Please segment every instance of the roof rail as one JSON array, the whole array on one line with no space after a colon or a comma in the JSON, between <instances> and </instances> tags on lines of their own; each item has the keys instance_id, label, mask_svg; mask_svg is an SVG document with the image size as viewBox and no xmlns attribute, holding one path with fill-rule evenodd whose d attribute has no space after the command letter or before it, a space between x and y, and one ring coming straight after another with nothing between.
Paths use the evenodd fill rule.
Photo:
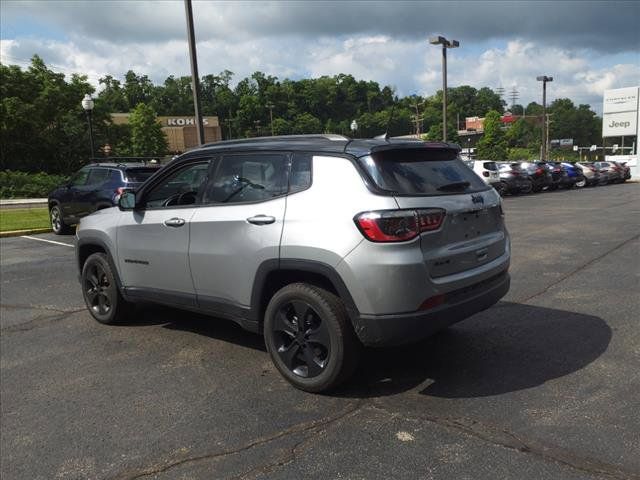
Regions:
<instances>
[{"instance_id":1,"label":"roof rail","mask_svg":"<svg viewBox=\"0 0 640 480\"><path fill-rule=\"evenodd\" d=\"M242 143L265 142L273 141L275 142L284 140L293 141L316 140L339 141L349 141L351 138L338 134L304 134L302 135L286 135L274 136L256 137L235 139L203 144L201 147L208 147L222 145L230 145Z\"/></svg>"},{"instance_id":2,"label":"roof rail","mask_svg":"<svg viewBox=\"0 0 640 480\"><path fill-rule=\"evenodd\" d=\"M141 157L128 156L122 157L115 156L111 157L90 157L88 162L92 164L101 163L108 163L121 165L126 167L126 163L142 163L146 164L150 163L154 161L160 163L161 159L165 158L167 156L161 155L157 156Z\"/></svg>"}]
</instances>

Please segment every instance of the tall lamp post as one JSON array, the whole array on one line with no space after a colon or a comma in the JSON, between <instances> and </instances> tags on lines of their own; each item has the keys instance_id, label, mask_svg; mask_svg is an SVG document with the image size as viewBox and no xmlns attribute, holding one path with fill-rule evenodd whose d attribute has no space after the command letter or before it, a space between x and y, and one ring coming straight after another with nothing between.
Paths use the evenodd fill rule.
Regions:
<instances>
[{"instance_id":1,"label":"tall lamp post","mask_svg":"<svg viewBox=\"0 0 640 480\"><path fill-rule=\"evenodd\" d=\"M546 161L548 153L547 136L548 127L547 123L548 121L546 113L546 82L553 82L553 77L544 75L542 76L536 76L537 81L541 81L543 85L543 97L542 101L543 111L543 124L542 133L541 156L541 161Z\"/></svg>"},{"instance_id":2,"label":"tall lamp post","mask_svg":"<svg viewBox=\"0 0 640 480\"><path fill-rule=\"evenodd\" d=\"M90 94L86 94L81 102L82 106L85 111L87 115L89 129L89 133L91 153L91 158L95 157L94 152L94 144L92 128L92 111L94 107L94 101Z\"/></svg>"},{"instance_id":3,"label":"tall lamp post","mask_svg":"<svg viewBox=\"0 0 640 480\"><path fill-rule=\"evenodd\" d=\"M433 45L442 45L442 65L443 87L443 103L442 107L443 115L443 141L446 142L447 138L447 126L446 122L447 118L447 56L446 52L448 48L456 48L460 45L459 41L455 40L450 41L441 36L429 38L429 43Z\"/></svg>"},{"instance_id":4,"label":"tall lamp post","mask_svg":"<svg viewBox=\"0 0 640 480\"><path fill-rule=\"evenodd\" d=\"M200 87L197 60L197 54L194 27L192 5L191 0L184 0L187 25L187 31L192 79L192 88L194 103L194 109L196 124L196 129L199 145L203 145L205 141L204 129L201 111L200 92Z\"/></svg>"},{"instance_id":5,"label":"tall lamp post","mask_svg":"<svg viewBox=\"0 0 640 480\"><path fill-rule=\"evenodd\" d=\"M270 102L265 106L269 109L270 113L270 122L271 136L274 136L273 119L273 108L276 106L272 103Z\"/></svg>"}]
</instances>

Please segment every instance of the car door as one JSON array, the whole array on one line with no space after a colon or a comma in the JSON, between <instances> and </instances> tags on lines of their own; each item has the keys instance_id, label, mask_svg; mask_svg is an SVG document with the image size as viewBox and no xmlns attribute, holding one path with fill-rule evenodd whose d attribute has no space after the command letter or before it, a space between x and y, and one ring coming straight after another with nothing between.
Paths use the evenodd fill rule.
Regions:
<instances>
[{"instance_id":1,"label":"car door","mask_svg":"<svg viewBox=\"0 0 640 480\"><path fill-rule=\"evenodd\" d=\"M98 194L103 187L103 185L109 181L110 177L110 170L106 168L95 167L90 169L88 177L85 185L78 186L74 192L74 201L77 218L81 218L91 213L95 210L95 205L98 198Z\"/></svg>"},{"instance_id":2,"label":"car door","mask_svg":"<svg viewBox=\"0 0 640 480\"><path fill-rule=\"evenodd\" d=\"M195 293L189 265L188 253L191 221L200 200L200 191L206 183L210 163L209 159L196 158L170 169L140 193L141 198L136 201L139 205L135 210L123 212L122 217L118 225L117 246L119 271L128 294L135 296L165 303L190 306L195 306Z\"/></svg>"},{"instance_id":3,"label":"car door","mask_svg":"<svg viewBox=\"0 0 640 480\"><path fill-rule=\"evenodd\" d=\"M197 209L191 221L191 233L189 259L199 305L210 310L247 309L250 305L251 293L255 276L260 265L267 260L277 260L285 212L289 162L289 154L261 152L243 154L225 155L218 159L203 196L203 206Z\"/></svg>"},{"instance_id":4,"label":"car door","mask_svg":"<svg viewBox=\"0 0 640 480\"><path fill-rule=\"evenodd\" d=\"M86 184L90 171L90 167L84 167L75 173L71 178L68 184L64 188L59 197L60 204L64 220L73 224L77 218L78 208L76 202L76 196L78 189L83 188Z\"/></svg>"}]
</instances>

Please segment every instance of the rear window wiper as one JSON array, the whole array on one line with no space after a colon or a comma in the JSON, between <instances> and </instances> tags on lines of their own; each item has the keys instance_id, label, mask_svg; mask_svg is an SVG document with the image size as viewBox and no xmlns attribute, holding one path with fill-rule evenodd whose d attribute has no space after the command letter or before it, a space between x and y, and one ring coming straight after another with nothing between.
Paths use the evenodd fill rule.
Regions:
<instances>
[{"instance_id":1,"label":"rear window wiper","mask_svg":"<svg viewBox=\"0 0 640 480\"><path fill-rule=\"evenodd\" d=\"M458 182L455 182L443 185L437 188L438 191L445 191L464 190L470 186L470 182L466 181L462 181Z\"/></svg>"}]
</instances>

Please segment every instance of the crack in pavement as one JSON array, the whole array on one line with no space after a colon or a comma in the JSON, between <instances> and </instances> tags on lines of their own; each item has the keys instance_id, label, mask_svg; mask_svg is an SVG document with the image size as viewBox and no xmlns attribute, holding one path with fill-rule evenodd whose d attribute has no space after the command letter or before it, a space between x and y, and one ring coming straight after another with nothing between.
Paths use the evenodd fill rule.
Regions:
<instances>
[{"instance_id":1,"label":"crack in pavement","mask_svg":"<svg viewBox=\"0 0 640 480\"><path fill-rule=\"evenodd\" d=\"M232 476L227 480L244 480L252 477L255 478L260 475L265 475L271 473L280 468L290 464L296 461L301 452L305 450L311 443L311 441L316 439L328 431L328 427L333 427L339 422L347 418L356 415L365 405L364 400L359 407L350 412L345 415L335 419L334 421L319 425L306 431L304 438L295 444L286 455L273 462L264 465L260 465L238 475Z\"/></svg>"},{"instance_id":2,"label":"crack in pavement","mask_svg":"<svg viewBox=\"0 0 640 480\"><path fill-rule=\"evenodd\" d=\"M15 333L28 331L45 326L48 324L62 320L73 314L81 312L85 310L85 307L74 310L58 310L46 308L28 307L23 307L28 309L42 310L56 312L51 315L41 315L29 321L0 328L0 334L5 335L8 333ZM21 307L15 307L18 308L23 308Z\"/></svg>"},{"instance_id":3,"label":"crack in pavement","mask_svg":"<svg viewBox=\"0 0 640 480\"><path fill-rule=\"evenodd\" d=\"M603 476L619 480L640 480L640 474L606 462L577 455L567 449L554 445L549 445L533 439L525 439L503 428L482 423L476 420L465 418L442 417L425 414L419 414L413 418L409 416L394 412L376 403L370 407L392 416L399 416L407 420L424 420L446 428L458 431L488 443L511 450L534 456L544 461L558 463L573 469L597 476Z\"/></svg>"},{"instance_id":4,"label":"crack in pavement","mask_svg":"<svg viewBox=\"0 0 640 480\"><path fill-rule=\"evenodd\" d=\"M592 259L556 280L540 291L523 299L514 300L514 302L521 303L527 302L549 291L553 287L566 280L581 271L607 256L615 251L640 238L640 235L636 235L613 247L604 253Z\"/></svg>"},{"instance_id":5,"label":"crack in pavement","mask_svg":"<svg viewBox=\"0 0 640 480\"><path fill-rule=\"evenodd\" d=\"M360 401L351 404L341 412L336 415L294 425L269 436L254 440L240 447L232 449L189 457L181 459L171 460L162 465L155 465L139 469L132 472L122 472L111 478L114 480L133 480L148 476L160 474L178 466L199 461L217 459L237 454L274 441L278 439L299 433L305 433L318 430L342 419L354 413L362 407L364 402Z\"/></svg>"}]
</instances>

